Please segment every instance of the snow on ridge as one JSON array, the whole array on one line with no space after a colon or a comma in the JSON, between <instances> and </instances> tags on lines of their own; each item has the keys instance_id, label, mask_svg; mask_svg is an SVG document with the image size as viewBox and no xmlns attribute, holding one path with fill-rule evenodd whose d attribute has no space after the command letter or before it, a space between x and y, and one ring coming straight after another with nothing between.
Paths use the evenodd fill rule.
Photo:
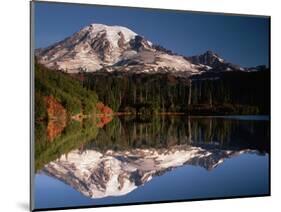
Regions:
<instances>
[{"instance_id":1,"label":"snow on ridge","mask_svg":"<svg viewBox=\"0 0 281 212\"><path fill-rule=\"evenodd\" d=\"M225 60L220 57L215 53L213 53L212 56L216 58L219 62L223 63L224 61Z\"/></svg>"},{"instance_id":2,"label":"snow on ridge","mask_svg":"<svg viewBox=\"0 0 281 212\"><path fill-rule=\"evenodd\" d=\"M110 26L102 24L91 24L91 25L86 27L85 29L90 31L91 36L94 37L99 33L103 31L105 31L107 37L106 37L113 46L117 48L118 46L118 40L120 39L121 35L119 34L120 32L123 34L125 43L127 43L137 35L138 34L129 29L125 27L121 26Z\"/></svg>"}]
</instances>

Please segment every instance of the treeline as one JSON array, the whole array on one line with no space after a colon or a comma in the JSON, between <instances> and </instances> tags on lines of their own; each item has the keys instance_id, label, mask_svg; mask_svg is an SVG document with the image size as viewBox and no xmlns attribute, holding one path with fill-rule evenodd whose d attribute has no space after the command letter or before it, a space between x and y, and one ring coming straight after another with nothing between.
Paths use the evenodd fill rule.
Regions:
<instances>
[{"instance_id":1,"label":"treeline","mask_svg":"<svg viewBox=\"0 0 281 212\"><path fill-rule=\"evenodd\" d=\"M96 91L100 100L111 107L115 111L130 112L135 113L139 112L143 113L147 113L171 111L181 111L187 104L187 99L189 88L186 83L178 83L178 81L171 76L162 74L149 75L143 74L121 75L117 74L97 73L88 73L86 79L86 83L89 88Z\"/></svg>"},{"instance_id":2,"label":"treeline","mask_svg":"<svg viewBox=\"0 0 281 212\"><path fill-rule=\"evenodd\" d=\"M64 73L58 71L50 70L43 66L35 62L35 120L43 120L47 118L47 111L45 102L44 98L47 96L51 96L55 98L66 110L69 115L74 115L79 113L88 114L92 112L95 108L98 98L95 92L91 90L84 88L81 82Z\"/></svg>"},{"instance_id":3,"label":"treeline","mask_svg":"<svg viewBox=\"0 0 281 212\"><path fill-rule=\"evenodd\" d=\"M233 102L238 101L242 104L247 104L257 106L259 110L258 112L262 114L270 114L270 73L269 69L263 70L251 73L247 72L240 78L239 73L235 72L231 73L226 73L223 77L224 83L229 85L230 95L232 97L231 101ZM238 89L230 89L235 87Z\"/></svg>"},{"instance_id":4,"label":"treeline","mask_svg":"<svg viewBox=\"0 0 281 212\"><path fill-rule=\"evenodd\" d=\"M220 112L223 114L231 113L242 114L269 114L270 108L270 74L268 69L254 72L245 72L237 71L225 72L213 74L207 73L200 76L196 76L192 77L192 104L194 112L200 109L200 106L204 106L208 109Z\"/></svg>"},{"instance_id":5,"label":"treeline","mask_svg":"<svg viewBox=\"0 0 281 212\"><path fill-rule=\"evenodd\" d=\"M84 85L88 88L97 92L100 100L111 107L114 111L129 112L136 114L153 114L157 113L178 112L190 114L210 115L245 114L269 114L269 110L270 86L269 71L260 71L258 72L233 72L215 73L188 78L176 77L171 74L131 74L109 73L89 73L85 74L85 78Z\"/></svg>"}]
</instances>

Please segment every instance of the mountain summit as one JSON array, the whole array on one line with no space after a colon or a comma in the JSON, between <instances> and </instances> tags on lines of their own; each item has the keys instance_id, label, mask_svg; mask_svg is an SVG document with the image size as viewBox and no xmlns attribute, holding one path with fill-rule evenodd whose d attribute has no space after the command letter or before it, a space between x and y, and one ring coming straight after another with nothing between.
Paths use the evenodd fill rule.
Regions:
<instances>
[{"instance_id":1,"label":"mountain summit","mask_svg":"<svg viewBox=\"0 0 281 212\"><path fill-rule=\"evenodd\" d=\"M135 38L137 34L127 28L119 26L109 26L101 24L92 24L75 33L71 36L46 48L36 50L36 54L39 58L39 62L50 68L64 70L68 72L75 72L83 68L94 71L103 67L103 65L116 63L122 55L130 48L130 42Z\"/></svg>"},{"instance_id":2,"label":"mountain summit","mask_svg":"<svg viewBox=\"0 0 281 212\"><path fill-rule=\"evenodd\" d=\"M210 50L207 51L201 55L197 56L194 56L190 57L191 61L196 64L202 64L206 65L211 66L221 63L224 63L224 59L220 58L217 54Z\"/></svg>"},{"instance_id":3,"label":"mountain summit","mask_svg":"<svg viewBox=\"0 0 281 212\"><path fill-rule=\"evenodd\" d=\"M203 54L189 57L189 59L192 63L197 64L205 65L206 66L208 70L219 71L233 71L235 70L240 71L244 71L245 69L238 65L233 64L228 62L224 59L222 58L216 53L210 50L209 50L204 53Z\"/></svg>"}]
</instances>

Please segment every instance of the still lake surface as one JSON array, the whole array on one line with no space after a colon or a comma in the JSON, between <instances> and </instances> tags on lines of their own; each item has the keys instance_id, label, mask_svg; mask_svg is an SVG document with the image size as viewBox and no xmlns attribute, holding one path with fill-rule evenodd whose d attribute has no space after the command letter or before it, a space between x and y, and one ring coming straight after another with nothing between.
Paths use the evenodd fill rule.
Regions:
<instances>
[{"instance_id":1,"label":"still lake surface","mask_svg":"<svg viewBox=\"0 0 281 212\"><path fill-rule=\"evenodd\" d=\"M46 143L40 142L43 138L40 133L36 159L35 190L35 208L86 206L159 201L184 200L211 198L265 195L269 194L269 165L270 131L268 116L228 116L206 117L167 116L147 117L116 117L110 122L98 129L87 126L78 129L78 134L83 132L82 138L73 132L76 128L63 129L57 139ZM78 145L65 145L68 143L78 143Z\"/></svg>"}]
</instances>

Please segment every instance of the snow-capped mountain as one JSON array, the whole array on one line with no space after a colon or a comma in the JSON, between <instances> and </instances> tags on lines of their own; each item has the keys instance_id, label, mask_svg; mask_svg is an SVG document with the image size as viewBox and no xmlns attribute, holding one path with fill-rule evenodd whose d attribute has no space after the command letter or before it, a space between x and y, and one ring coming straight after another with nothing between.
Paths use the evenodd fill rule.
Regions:
<instances>
[{"instance_id":1,"label":"snow-capped mountain","mask_svg":"<svg viewBox=\"0 0 281 212\"><path fill-rule=\"evenodd\" d=\"M86 69L92 71L98 70L105 65L113 64L117 62L122 55L127 53L130 48L130 43L136 38L136 33L124 27L115 26L111 27L100 24L93 24L86 27L67 38L46 48L36 50L36 54L39 59L39 62L52 69L57 69L64 70L68 72L76 72L81 69Z\"/></svg>"},{"instance_id":2,"label":"snow-capped mountain","mask_svg":"<svg viewBox=\"0 0 281 212\"><path fill-rule=\"evenodd\" d=\"M125 27L117 26L109 26L101 24L91 24L67 38L46 48L37 49L35 53L38 59L38 62L46 66L51 69L62 70L69 73L76 73L80 71L84 71L93 72L102 69L106 71L121 71L125 72L129 71L138 72L165 72L169 71L174 72L187 72L191 74L201 72L201 66L193 64L182 56L167 53L156 49L151 42L136 33Z\"/></svg>"},{"instance_id":3,"label":"snow-capped mountain","mask_svg":"<svg viewBox=\"0 0 281 212\"><path fill-rule=\"evenodd\" d=\"M177 54L163 47L154 44L142 36L125 27L119 26L111 26L100 24L92 24L83 28L69 37L48 47L34 50L39 63L40 63L51 69L64 71L68 73L89 72L103 71L110 72L115 71L125 73L164 73L168 72L177 74L183 76L188 76L203 73L207 71L215 72L230 71L252 71L237 65L233 64L225 60L217 54L209 50L202 54L188 57Z\"/></svg>"},{"instance_id":4,"label":"snow-capped mountain","mask_svg":"<svg viewBox=\"0 0 281 212\"><path fill-rule=\"evenodd\" d=\"M93 150L87 150L83 152L75 150L46 165L42 171L47 174L60 180L68 184L86 196L93 198L101 198L111 196L119 196L129 193L138 187L149 181L155 176L159 176L172 169L185 165L190 165L199 166L211 171L226 159L232 157L245 153L257 153L257 151L248 149L236 150L227 150L215 148L206 148L187 145L181 145L165 149L135 149L124 151L118 151L108 150L105 152L101 152Z\"/></svg>"}]
</instances>

